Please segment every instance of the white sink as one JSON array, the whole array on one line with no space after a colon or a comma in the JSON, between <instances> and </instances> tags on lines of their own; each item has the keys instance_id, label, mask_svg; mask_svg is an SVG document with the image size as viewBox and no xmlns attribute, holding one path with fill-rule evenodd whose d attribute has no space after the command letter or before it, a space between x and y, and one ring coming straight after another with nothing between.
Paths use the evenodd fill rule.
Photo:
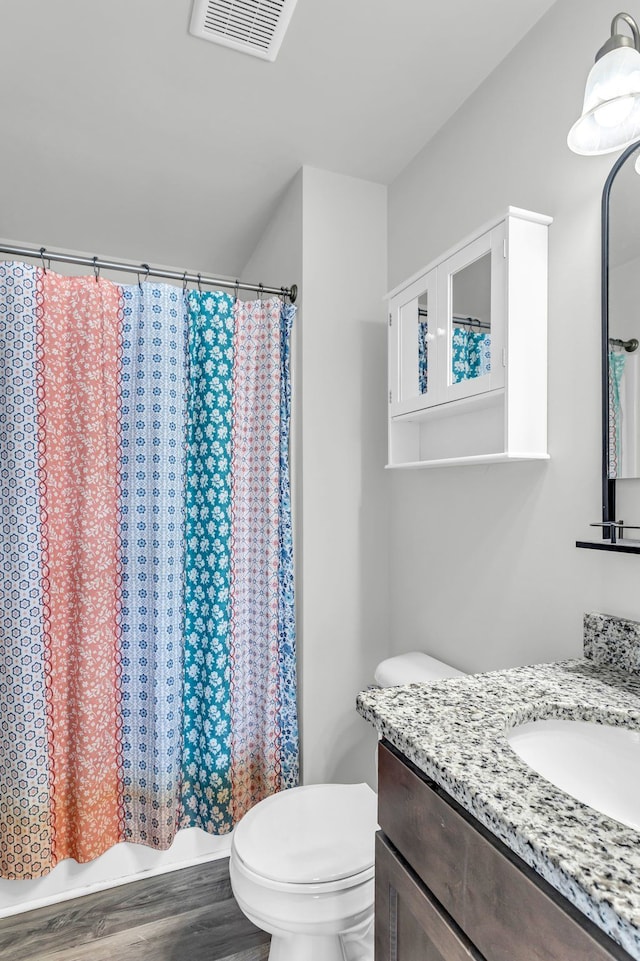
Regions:
<instances>
[{"instance_id":1,"label":"white sink","mask_svg":"<svg viewBox=\"0 0 640 961\"><path fill-rule=\"evenodd\" d=\"M573 797L600 812L640 831L640 731L627 728L576 720L547 719L527 722L512 728L506 737L514 752L540 775Z\"/></svg>"}]
</instances>

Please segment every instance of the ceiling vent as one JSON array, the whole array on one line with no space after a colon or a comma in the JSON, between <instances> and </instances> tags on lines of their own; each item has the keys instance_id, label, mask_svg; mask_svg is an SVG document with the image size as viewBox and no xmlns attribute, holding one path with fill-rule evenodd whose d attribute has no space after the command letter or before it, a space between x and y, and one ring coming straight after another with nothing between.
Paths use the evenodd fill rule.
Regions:
<instances>
[{"instance_id":1,"label":"ceiling vent","mask_svg":"<svg viewBox=\"0 0 640 961\"><path fill-rule=\"evenodd\" d=\"M276 57L296 4L297 0L194 0L190 29L192 35L202 38L263 59L273 61Z\"/></svg>"}]
</instances>

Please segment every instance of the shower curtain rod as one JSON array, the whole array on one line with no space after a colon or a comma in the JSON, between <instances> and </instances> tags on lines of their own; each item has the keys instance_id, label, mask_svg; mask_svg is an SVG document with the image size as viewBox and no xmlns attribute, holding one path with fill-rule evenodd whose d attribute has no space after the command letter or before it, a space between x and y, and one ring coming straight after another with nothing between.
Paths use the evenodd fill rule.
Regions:
<instances>
[{"instance_id":1,"label":"shower curtain rod","mask_svg":"<svg viewBox=\"0 0 640 961\"><path fill-rule=\"evenodd\" d=\"M639 343L638 339L634 338L627 340L621 340L623 339L609 337L609 344L610 344L624 348L626 352L633 352L638 349Z\"/></svg>"},{"instance_id":2,"label":"shower curtain rod","mask_svg":"<svg viewBox=\"0 0 640 961\"><path fill-rule=\"evenodd\" d=\"M0 244L0 252L14 256L41 259L45 269L45 261L74 264L93 268L96 274L103 269L144 275L145 280L152 276L179 281L184 285L188 283L229 288L235 290L252 291L260 295L266 293L288 297L292 304L296 302L298 290L297 285L293 284L289 287L276 287L259 284L253 284L221 278L212 277L189 271L182 272L155 267L144 263L138 265L127 262L105 260L96 256L90 257L53 252L44 247L38 248L4 244Z\"/></svg>"}]
</instances>

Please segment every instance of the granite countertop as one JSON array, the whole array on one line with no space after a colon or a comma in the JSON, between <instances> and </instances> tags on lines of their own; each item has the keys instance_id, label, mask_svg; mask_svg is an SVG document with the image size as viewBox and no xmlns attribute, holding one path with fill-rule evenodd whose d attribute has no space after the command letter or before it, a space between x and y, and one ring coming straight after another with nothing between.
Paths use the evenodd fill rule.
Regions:
<instances>
[{"instance_id":1,"label":"granite countertop","mask_svg":"<svg viewBox=\"0 0 640 961\"><path fill-rule=\"evenodd\" d=\"M358 711L390 742L631 955L640 961L640 833L578 802L533 771L510 749L505 736L510 727L528 720L556 717L598 721L640 730L640 675L585 659L580 659L424 683L364 691L357 698Z\"/></svg>"}]
</instances>

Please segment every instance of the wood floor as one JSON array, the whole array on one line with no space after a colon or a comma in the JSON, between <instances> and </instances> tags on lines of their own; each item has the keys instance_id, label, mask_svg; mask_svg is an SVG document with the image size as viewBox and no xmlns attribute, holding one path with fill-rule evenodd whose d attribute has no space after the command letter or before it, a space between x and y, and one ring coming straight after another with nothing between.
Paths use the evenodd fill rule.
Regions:
<instances>
[{"instance_id":1,"label":"wood floor","mask_svg":"<svg viewBox=\"0 0 640 961\"><path fill-rule=\"evenodd\" d=\"M269 949L268 935L255 927L244 917L232 896L228 872L228 859L222 859L135 882L5 919L0 920L0 960L5 961L266 961Z\"/></svg>"}]
</instances>

